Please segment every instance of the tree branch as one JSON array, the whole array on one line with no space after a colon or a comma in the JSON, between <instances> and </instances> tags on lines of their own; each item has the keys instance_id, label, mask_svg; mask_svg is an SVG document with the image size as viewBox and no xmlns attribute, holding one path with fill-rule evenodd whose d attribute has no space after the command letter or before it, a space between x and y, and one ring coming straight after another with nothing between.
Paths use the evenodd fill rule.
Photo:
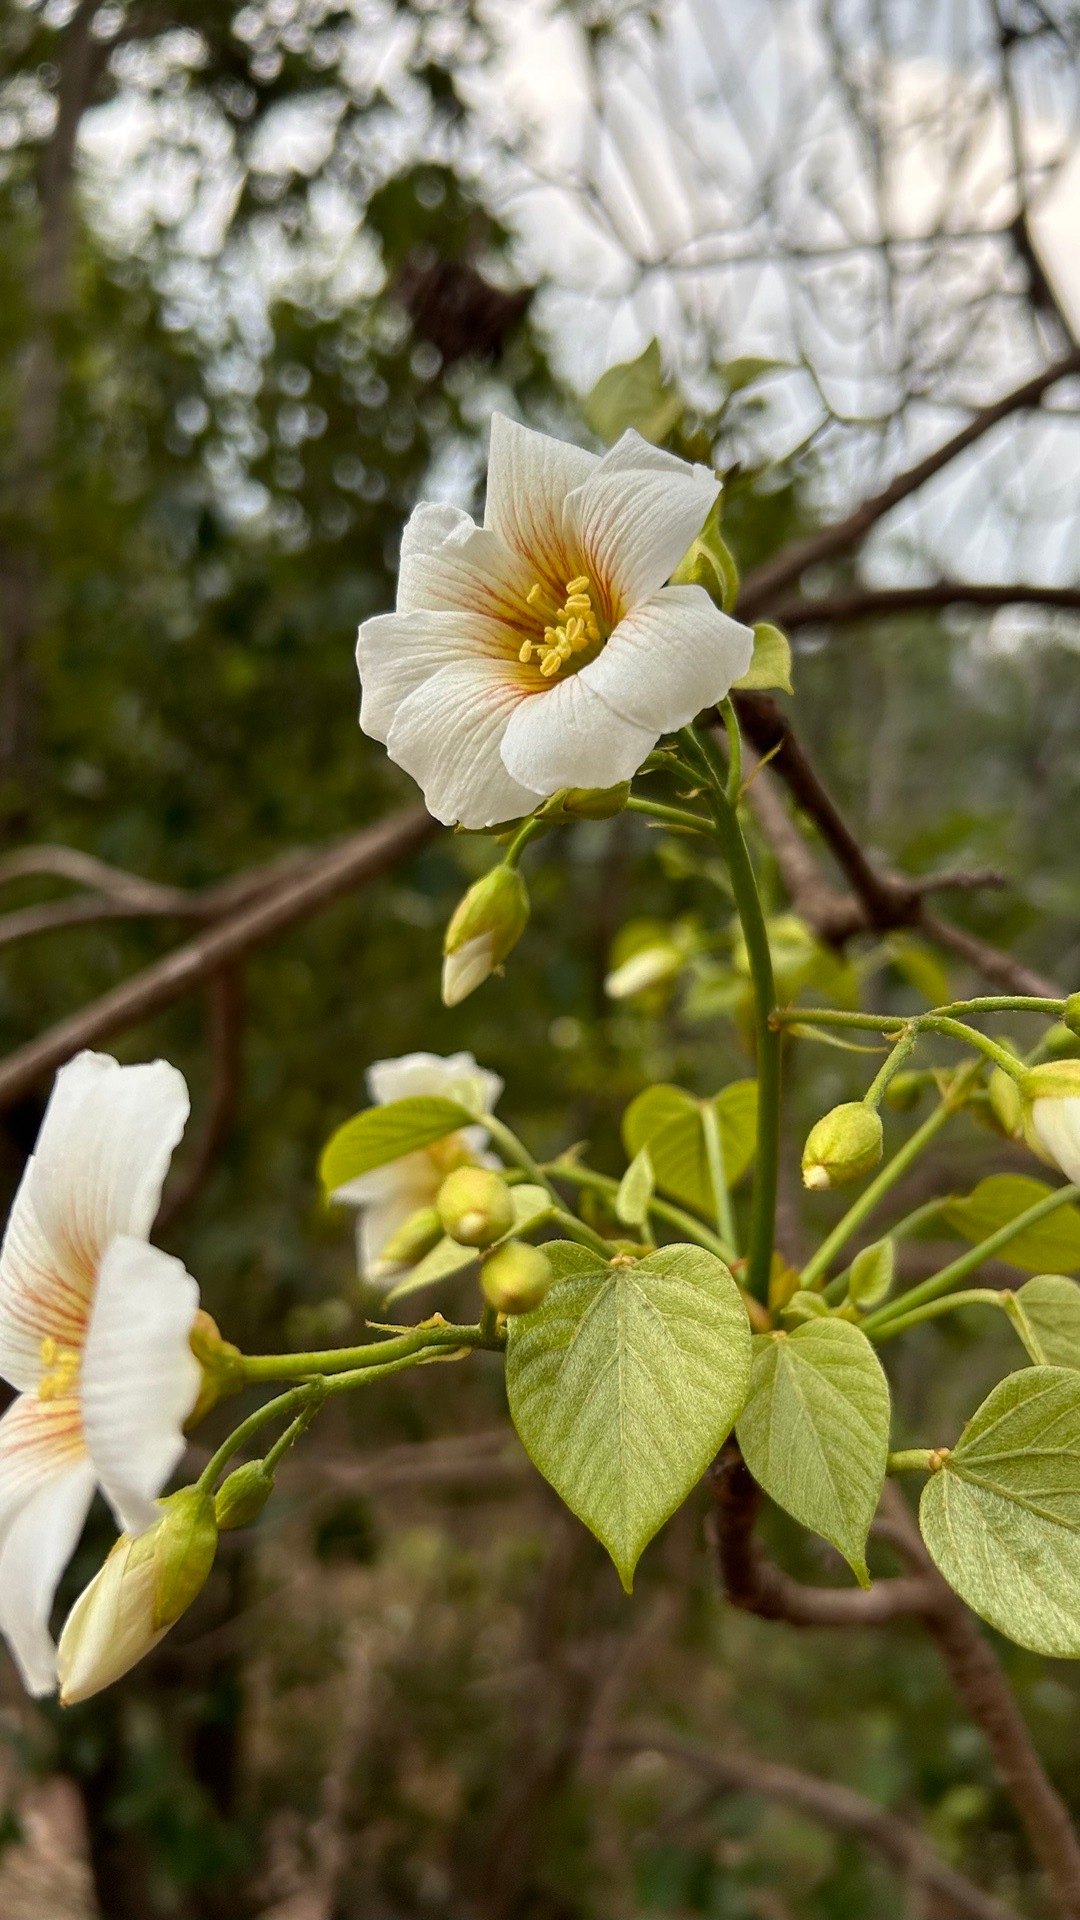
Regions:
<instances>
[{"instance_id":1,"label":"tree branch","mask_svg":"<svg viewBox=\"0 0 1080 1920\"><path fill-rule=\"evenodd\" d=\"M991 609L1024 604L1080 613L1080 587L940 581L928 584L896 588L855 588L811 599L803 598L779 605L772 616L778 625L790 630L821 624L839 626L875 618L887 618L963 605Z\"/></svg>"}]
</instances>

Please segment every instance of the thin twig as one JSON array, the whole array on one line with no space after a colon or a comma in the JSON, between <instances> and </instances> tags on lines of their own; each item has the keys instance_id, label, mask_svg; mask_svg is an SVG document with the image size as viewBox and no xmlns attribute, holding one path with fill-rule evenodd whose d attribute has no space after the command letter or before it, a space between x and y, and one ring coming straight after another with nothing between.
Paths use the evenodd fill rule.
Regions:
<instances>
[{"instance_id":1,"label":"thin twig","mask_svg":"<svg viewBox=\"0 0 1080 1920\"><path fill-rule=\"evenodd\" d=\"M790 630L813 625L841 626L869 619L883 619L958 606L995 609L1015 605L1034 605L1080 614L1080 587L1027 584L965 583L942 581L924 585L896 588L858 588L782 604L774 612L775 623Z\"/></svg>"}]
</instances>

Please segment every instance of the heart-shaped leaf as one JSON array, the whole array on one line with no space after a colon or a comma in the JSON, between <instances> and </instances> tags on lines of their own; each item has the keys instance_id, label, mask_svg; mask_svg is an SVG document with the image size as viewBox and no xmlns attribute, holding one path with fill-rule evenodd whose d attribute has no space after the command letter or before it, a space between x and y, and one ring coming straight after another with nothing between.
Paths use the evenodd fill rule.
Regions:
<instances>
[{"instance_id":1,"label":"heart-shaped leaf","mask_svg":"<svg viewBox=\"0 0 1080 1920\"><path fill-rule=\"evenodd\" d=\"M749 1376L751 1334L740 1292L723 1261L696 1247L675 1244L650 1253L643 1261L605 1263L587 1249L562 1241L544 1248L556 1271L556 1281L538 1310L510 1322L505 1371L511 1416L530 1458L568 1506L605 1545L628 1592L642 1549L685 1498L722 1444L744 1402Z\"/></svg>"},{"instance_id":2,"label":"heart-shaped leaf","mask_svg":"<svg viewBox=\"0 0 1080 1920\"><path fill-rule=\"evenodd\" d=\"M1080 1373L1071 1369L1035 1366L1010 1376L996 1386L965 1428L960 1441L925 1485L920 1505L920 1525L927 1548L945 1579L975 1612L1020 1645L1049 1656L1080 1658Z\"/></svg>"},{"instance_id":3,"label":"heart-shaped leaf","mask_svg":"<svg viewBox=\"0 0 1080 1920\"><path fill-rule=\"evenodd\" d=\"M648 1145L657 1188L683 1205L711 1217L715 1207L702 1114L702 1103L682 1088L661 1083L645 1090L630 1104L623 1116L623 1140L631 1159ZM753 1162L756 1144L757 1084L752 1078L729 1083L712 1101L718 1122L724 1175L728 1188L734 1186Z\"/></svg>"},{"instance_id":4,"label":"heart-shaped leaf","mask_svg":"<svg viewBox=\"0 0 1080 1920\"><path fill-rule=\"evenodd\" d=\"M646 1221L655 1186L651 1157L647 1145L635 1155L621 1181L615 1199L615 1209L618 1219L625 1224L641 1228Z\"/></svg>"},{"instance_id":5,"label":"heart-shaped leaf","mask_svg":"<svg viewBox=\"0 0 1080 1920\"><path fill-rule=\"evenodd\" d=\"M968 1197L951 1201L944 1210L946 1220L973 1244L991 1236L1053 1191L1046 1183L1023 1175L995 1175L982 1180ZM1033 1227L1024 1230L997 1254L999 1259L1027 1271L1068 1273L1080 1267L1080 1210L1068 1202Z\"/></svg>"},{"instance_id":6,"label":"heart-shaped leaf","mask_svg":"<svg viewBox=\"0 0 1080 1920\"><path fill-rule=\"evenodd\" d=\"M1030 1356L1036 1364L1080 1369L1080 1285L1074 1280L1058 1274L1042 1274L1029 1281L1014 1294L1008 1305L1010 1316Z\"/></svg>"},{"instance_id":7,"label":"heart-shaped leaf","mask_svg":"<svg viewBox=\"0 0 1080 1920\"><path fill-rule=\"evenodd\" d=\"M866 1336L849 1321L816 1318L805 1321L789 1333L755 1336L750 1394L736 1431L749 1471L774 1501L806 1527L830 1541L846 1557L861 1585L869 1585L864 1547L885 1479L890 1419L890 1392L879 1360Z\"/></svg>"},{"instance_id":8,"label":"heart-shaped leaf","mask_svg":"<svg viewBox=\"0 0 1080 1920\"><path fill-rule=\"evenodd\" d=\"M416 1096L372 1107L350 1118L331 1136L320 1158L319 1172L324 1190L329 1195L360 1175L432 1145L452 1132L476 1123L477 1116L455 1101L433 1096Z\"/></svg>"},{"instance_id":9,"label":"heart-shaped leaf","mask_svg":"<svg viewBox=\"0 0 1080 1920\"><path fill-rule=\"evenodd\" d=\"M849 1275L849 1300L866 1312L885 1300L892 1287L895 1270L895 1242L890 1236L859 1250L852 1262Z\"/></svg>"}]
</instances>

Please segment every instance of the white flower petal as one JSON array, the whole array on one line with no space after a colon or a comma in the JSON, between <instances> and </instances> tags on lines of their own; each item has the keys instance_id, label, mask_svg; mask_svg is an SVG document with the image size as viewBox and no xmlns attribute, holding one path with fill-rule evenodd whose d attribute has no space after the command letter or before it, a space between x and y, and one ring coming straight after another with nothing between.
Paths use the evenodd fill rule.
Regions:
<instances>
[{"instance_id":1,"label":"white flower petal","mask_svg":"<svg viewBox=\"0 0 1080 1920\"><path fill-rule=\"evenodd\" d=\"M362 1209L357 1220L357 1264L361 1276L370 1274L374 1263L392 1237L419 1208L432 1204L443 1177L439 1175L431 1181L428 1191L420 1194L400 1194Z\"/></svg>"},{"instance_id":2,"label":"white flower petal","mask_svg":"<svg viewBox=\"0 0 1080 1920\"><path fill-rule=\"evenodd\" d=\"M483 828L531 812L542 796L511 778L498 751L509 718L525 697L519 673L508 664L489 661L444 667L409 696L397 710L386 741L391 758L420 784L429 811L444 824L459 822L467 828ZM459 616L443 615L426 618L450 620Z\"/></svg>"},{"instance_id":3,"label":"white flower petal","mask_svg":"<svg viewBox=\"0 0 1080 1920\"><path fill-rule=\"evenodd\" d=\"M179 1261L142 1241L120 1236L109 1247L101 1264L98 1288L86 1340L81 1387L86 1443L100 1484L122 1528L134 1535L158 1518L155 1500L185 1450L181 1427L197 1400L202 1375L188 1340L199 1302L198 1286Z\"/></svg>"},{"instance_id":4,"label":"white flower petal","mask_svg":"<svg viewBox=\"0 0 1080 1920\"><path fill-rule=\"evenodd\" d=\"M1032 1124L1039 1140L1052 1160L1073 1184L1080 1184L1080 1098L1039 1098L1034 1101L1032 1109Z\"/></svg>"},{"instance_id":5,"label":"white flower petal","mask_svg":"<svg viewBox=\"0 0 1080 1920\"><path fill-rule=\"evenodd\" d=\"M41 1350L43 1341L50 1338L60 1347L79 1351L82 1347L92 1291L93 1275L79 1275L75 1281L64 1277L39 1222L31 1194L30 1166L26 1168L15 1197L0 1251L0 1374L21 1392L36 1392L44 1369Z\"/></svg>"},{"instance_id":6,"label":"white flower petal","mask_svg":"<svg viewBox=\"0 0 1080 1920\"><path fill-rule=\"evenodd\" d=\"M106 1247L120 1233L146 1239L154 1222L172 1152L181 1137L190 1107L184 1076L165 1061L122 1067L110 1057L85 1051L59 1072L26 1177L41 1230L51 1245L60 1275L72 1286L92 1292L97 1266Z\"/></svg>"},{"instance_id":7,"label":"white flower petal","mask_svg":"<svg viewBox=\"0 0 1080 1920\"><path fill-rule=\"evenodd\" d=\"M575 554L568 542L563 509L568 495L601 469L599 457L568 443L527 429L498 412L492 415L484 525L520 555L532 571L531 578L560 588L579 571Z\"/></svg>"},{"instance_id":8,"label":"white flower petal","mask_svg":"<svg viewBox=\"0 0 1080 1920\"><path fill-rule=\"evenodd\" d=\"M0 1422L0 1630L7 1640L28 1691L38 1696L53 1692L56 1685L55 1651L49 1631L49 1618L60 1577L78 1541L93 1494L94 1476L83 1443L76 1399L41 1401L26 1394L15 1401Z\"/></svg>"},{"instance_id":9,"label":"white flower petal","mask_svg":"<svg viewBox=\"0 0 1080 1920\"><path fill-rule=\"evenodd\" d=\"M631 778L653 747L660 731L659 726L642 727L617 715L587 681L585 669L522 702L511 715L502 740L502 757L512 777L548 797L563 786L607 787Z\"/></svg>"},{"instance_id":10,"label":"white flower petal","mask_svg":"<svg viewBox=\"0 0 1080 1920\"><path fill-rule=\"evenodd\" d=\"M699 711L724 698L734 682L747 670L753 652L753 632L720 611L701 586L685 585L663 588L649 601L634 608L615 629L603 650L578 676L621 717L651 731L653 738L689 723Z\"/></svg>"},{"instance_id":11,"label":"white flower petal","mask_svg":"<svg viewBox=\"0 0 1080 1920\"><path fill-rule=\"evenodd\" d=\"M414 612L378 615L361 624L355 653L362 687L360 726L367 735L385 744L402 702L449 665L481 665L486 661L501 664L516 660L520 640L516 632L500 622L476 612Z\"/></svg>"},{"instance_id":12,"label":"white flower petal","mask_svg":"<svg viewBox=\"0 0 1080 1920\"><path fill-rule=\"evenodd\" d=\"M604 459L596 473L568 499L565 511L567 537L583 556L583 567L605 593L613 618L653 596L669 577L704 524L722 485L716 475L705 466L693 466L657 449L630 430Z\"/></svg>"},{"instance_id":13,"label":"white flower petal","mask_svg":"<svg viewBox=\"0 0 1080 1920\"><path fill-rule=\"evenodd\" d=\"M487 1112L492 1111L504 1089L504 1082L495 1072L479 1067L472 1052L462 1051L449 1056L438 1056L429 1052L417 1051L401 1057L372 1063L365 1077L372 1102L382 1104L408 1097L429 1096L453 1098L464 1090L471 1097L480 1089L472 1103Z\"/></svg>"},{"instance_id":14,"label":"white flower petal","mask_svg":"<svg viewBox=\"0 0 1080 1920\"><path fill-rule=\"evenodd\" d=\"M64 1625L55 1659L63 1706L71 1706L106 1688L124 1675L157 1645L169 1628L153 1628L154 1568L149 1556L132 1567L134 1542L124 1535L116 1543L99 1572L78 1597Z\"/></svg>"},{"instance_id":15,"label":"white flower petal","mask_svg":"<svg viewBox=\"0 0 1080 1920\"><path fill-rule=\"evenodd\" d=\"M403 532L396 602L398 613L417 611L455 611L474 612L517 625L527 621L535 627L535 616L530 620L525 598L536 577L526 562L491 530L478 528L468 514L452 506L421 503L414 511Z\"/></svg>"}]
</instances>

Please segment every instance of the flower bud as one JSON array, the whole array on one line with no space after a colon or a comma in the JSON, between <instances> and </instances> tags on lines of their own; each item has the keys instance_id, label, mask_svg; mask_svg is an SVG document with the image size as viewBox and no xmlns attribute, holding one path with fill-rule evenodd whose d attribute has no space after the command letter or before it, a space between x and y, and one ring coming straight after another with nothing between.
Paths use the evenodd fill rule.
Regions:
<instances>
[{"instance_id":1,"label":"flower bud","mask_svg":"<svg viewBox=\"0 0 1080 1920\"><path fill-rule=\"evenodd\" d=\"M76 1601L61 1633L57 1656L62 1705L73 1705L112 1684L148 1654L197 1596L211 1571L218 1539L213 1497L190 1486L160 1502L161 1519L137 1538L121 1535L99 1572Z\"/></svg>"},{"instance_id":2,"label":"flower bud","mask_svg":"<svg viewBox=\"0 0 1080 1920\"><path fill-rule=\"evenodd\" d=\"M482 1289L489 1304L502 1314L523 1314L532 1311L542 1302L552 1282L553 1272L550 1262L542 1250L526 1242L513 1241L496 1250L483 1265L481 1276Z\"/></svg>"},{"instance_id":3,"label":"flower bud","mask_svg":"<svg viewBox=\"0 0 1080 1920\"><path fill-rule=\"evenodd\" d=\"M497 969L523 933L529 919L529 901L525 884L517 868L502 864L495 867L468 890L452 916L445 935L442 998L447 1007L460 1003Z\"/></svg>"},{"instance_id":4,"label":"flower bud","mask_svg":"<svg viewBox=\"0 0 1080 1920\"><path fill-rule=\"evenodd\" d=\"M201 1308L196 1313L189 1338L189 1344L202 1370L202 1381L196 1402L185 1424L185 1431L191 1431L214 1405L240 1391L245 1383L242 1354L234 1344L223 1339L212 1316Z\"/></svg>"},{"instance_id":5,"label":"flower bud","mask_svg":"<svg viewBox=\"0 0 1080 1920\"><path fill-rule=\"evenodd\" d=\"M250 1524L262 1511L274 1489L274 1477L261 1459L246 1463L235 1469L225 1480L215 1496L214 1513L217 1526L220 1531L236 1530Z\"/></svg>"},{"instance_id":6,"label":"flower bud","mask_svg":"<svg viewBox=\"0 0 1080 1920\"><path fill-rule=\"evenodd\" d=\"M443 1226L437 1209L433 1204L416 1210L397 1230L381 1248L377 1256L368 1262L366 1277L374 1283L389 1277L403 1267L415 1265L436 1245L443 1235Z\"/></svg>"},{"instance_id":7,"label":"flower bud","mask_svg":"<svg viewBox=\"0 0 1080 1920\"><path fill-rule=\"evenodd\" d=\"M1080 1060L1061 1060L1040 1065L1027 1071L1020 1086L1025 1137L1033 1151L1059 1168L1072 1183L1080 1182Z\"/></svg>"},{"instance_id":8,"label":"flower bud","mask_svg":"<svg viewBox=\"0 0 1080 1920\"><path fill-rule=\"evenodd\" d=\"M494 1171L479 1167L462 1167L449 1174L439 1190L436 1203L443 1230L461 1245L480 1248L489 1246L510 1230L515 1218L511 1193L504 1180Z\"/></svg>"},{"instance_id":9,"label":"flower bud","mask_svg":"<svg viewBox=\"0 0 1080 1920\"><path fill-rule=\"evenodd\" d=\"M1080 1037L1080 993L1073 993L1066 999L1062 1015L1062 1022L1074 1036Z\"/></svg>"},{"instance_id":10,"label":"flower bud","mask_svg":"<svg viewBox=\"0 0 1080 1920\"><path fill-rule=\"evenodd\" d=\"M602 820L614 817L625 809L631 790L629 781L601 789L589 788L566 788L555 794L538 810L541 817L547 820Z\"/></svg>"},{"instance_id":11,"label":"flower bud","mask_svg":"<svg viewBox=\"0 0 1080 1920\"><path fill-rule=\"evenodd\" d=\"M823 1189L849 1184L860 1179L879 1164L883 1149L883 1128L878 1112L861 1102L849 1102L837 1106L819 1120L808 1135L802 1155L803 1184L810 1189Z\"/></svg>"}]
</instances>

